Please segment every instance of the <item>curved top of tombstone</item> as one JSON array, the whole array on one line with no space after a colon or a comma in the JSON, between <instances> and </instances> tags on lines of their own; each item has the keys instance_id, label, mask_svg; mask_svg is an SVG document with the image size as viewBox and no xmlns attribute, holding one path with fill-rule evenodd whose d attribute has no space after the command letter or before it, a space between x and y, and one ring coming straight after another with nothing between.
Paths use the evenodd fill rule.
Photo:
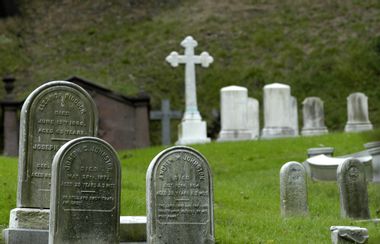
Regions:
<instances>
[{"instance_id":1,"label":"curved top of tombstone","mask_svg":"<svg viewBox=\"0 0 380 244\"><path fill-rule=\"evenodd\" d=\"M303 100L302 104L313 102L316 102L323 103L323 101L320 97L312 96L311 97L307 97Z\"/></svg>"},{"instance_id":2,"label":"curved top of tombstone","mask_svg":"<svg viewBox=\"0 0 380 244\"><path fill-rule=\"evenodd\" d=\"M305 170L303 165L300 163L295 161L291 161L286 163L281 167L280 171L280 175L281 175L285 174L288 169L296 167L297 168L299 168Z\"/></svg>"},{"instance_id":3,"label":"curved top of tombstone","mask_svg":"<svg viewBox=\"0 0 380 244\"><path fill-rule=\"evenodd\" d=\"M162 151L153 158L149 166L147 171L146 178L147 182L151 180L153 174L152 174L160 161L167 156L167 155L176 151L184 151L195 154L201 158L207 170L208 175L210 180L210 184L212 182L211 177L212 177L210 168L207 160L201 153L194 149L190 147L186 146L173 146Z\"/></svg>"},{"instance_id":4,"label":"curved top of tombstone","mask_svg":"<svg viewBox=\"0 0 380 244\"><path fill-rule=\"evenodd\" d=\"M223 91L248 91L248 89L244 87L240 86L233 85L231 86L224 87L220 90Z\"/></svg>"},{"instance_id":5,"label":"curved top of tombstone","mask_svg":"<svg viewBox=\"0 0 380 244\"><path fill-rule=\"evenodd\" d=\"M270 83L272 84L268 84L264 86L264 89L290 89L290 86L286 84L280 83Z\"/></svg>"},{"instance_id":6,"label":"curved top of tombstone","mask_svg":"<svg viewBox=\"0 0 380 244\"><path fill-rule=\"evenodd\" d=\"M356 93L352 93L346 98L349 99L353 97L361 96L362 97L367 98L367 97L364 93L360 92L354 92Z\"/></svg>"}]
</instances>

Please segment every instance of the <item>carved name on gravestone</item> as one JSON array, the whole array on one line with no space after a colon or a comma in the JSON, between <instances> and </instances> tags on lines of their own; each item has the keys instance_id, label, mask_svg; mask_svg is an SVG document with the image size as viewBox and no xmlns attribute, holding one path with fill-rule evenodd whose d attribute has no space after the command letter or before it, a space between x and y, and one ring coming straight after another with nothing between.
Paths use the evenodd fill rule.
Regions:
<instances>
[{"instance_id":1,"label":"carved name on gravestone","mask_svg":"<svg viewBox=\"0 0 380 244\"><path fill-rule=\"evenodd\" d=\"M53 157L60 147L66 142L72 139L84 136L95 136L97 132L97 111L94 102L88 93L79 86L69 82L63 81L52 81L41 86L35 90L29 95L24 104L21 111L20 126L20 141L17 207L49 208L51 172L51 165Z\"/></svg>"},{"instance_id":2,"label":"carved name on gravestone","mask_svg":"<svg viewBox=\"0 0 380 244\"><path fill-rule=\"evenodd\" d=\"M370 215L368 205L368 200L367 185L364 166L359 160L351 158L346 160L338 166L337 171L337 180L339 188L340 194L340 202L341 216L350 218L359 219L369 219Z\"/></svg>"},{"instance_id":3,"label":"carved name on gravestone","mask_svg":"<svg viewBox=\"0 0 380 244\"><path fill-rule=\"evenodd\" d=\"M297 162L288 162L281 167L280 174L280 190L281 212L281 216L286 217L297 215L308 215L307 187L305 170L303 165Z\"/></svg>"},{"instance_id":4,"label":"carved name on gravestone","mask_svg":"<svg viewBox=\"0 0 380 244\"><path fill-rule=\"evenodd\" d=\"M151 162L147 172L147 243L154 244L173 244L214 243L213 196L212 175L207 160L198 152L191 148L177 146L165 150L156 156Z\"/></svg>"},{"instance_id":5,"label":"carved name on gravestone","mask_svg":"<svg viewBox=\"0 0 380 244\"><path fill-rule=\"evenodd\" d=\"M58 244L63 243L72 244L119 243L119 219L121 180L120 162L115 151L109 144L102 140L94 137L83 137L71 141L65 144L57 153L54 158L52 168L52 190L50 204L49 244L53 243Z\"/></svg>"}]
</instances>

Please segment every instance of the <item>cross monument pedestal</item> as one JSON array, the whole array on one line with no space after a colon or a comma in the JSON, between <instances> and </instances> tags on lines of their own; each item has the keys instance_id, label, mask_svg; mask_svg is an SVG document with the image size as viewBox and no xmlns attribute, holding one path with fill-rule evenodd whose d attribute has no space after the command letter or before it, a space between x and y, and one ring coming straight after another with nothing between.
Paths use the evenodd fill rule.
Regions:
<instances>
[{"instance_id":1,"label":"cross monument pedestal","mask_svg":"<svg viewBox=\"0 0 380 244\"><path fill-rule=\"evenodd\" d=\"M181 46L185 48L185 55L180 55L176 52L171 52L169 56L166 57L166 61L176 68L180 64L185 64L185 96L186 106L184 115L181 122L178 127L178 135L179 139L176 143L177 145L200 144L210 142L210 138L207 137L207 126L205 121L203 121L197 107L196 89L195 68L195 64L200 64L204 67L208 67L213 61L213 57L206 52L203 52L199 55L194 55L194 49L198 43L190 35L181 42Z\"/></svg>"}]
</instances>

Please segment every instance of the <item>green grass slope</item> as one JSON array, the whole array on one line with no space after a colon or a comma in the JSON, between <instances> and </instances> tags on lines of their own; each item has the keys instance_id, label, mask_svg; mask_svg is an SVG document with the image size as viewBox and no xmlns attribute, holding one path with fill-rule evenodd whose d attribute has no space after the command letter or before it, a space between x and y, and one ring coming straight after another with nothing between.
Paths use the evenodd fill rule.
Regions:
<instances>
[{"instance_id":1,"label":"green grass slope","mask_svg":"<svg viewBox=\"0 0 380 244\"><path fill-rule=\"evenodd\" d=\"M372 134L365 133L359 134L347 134L339 133L324 136L230 143L215 143L194 146L208 159L212 169L214 185L215 234L217 243L290 243L331 243L329 227L333 225L356 225L369 229L370 243L380 243L380 236L378 226L372 223L358 223L352 220L340 218L339 197L338 187L335 182L316 182L308 181L308 196L310 213L308 217L283 219L280 216L279 181L279 171L282 165L288 161L297 161L302 162L306 157L306 150L311 147L328 146L335 147L335 155L341 155L363 150L362 144L374 139ZM122 164L122 188L121 215L145 215L145 179L147 167L155 155L161 151L164 147L153 147L153 148L125 151L119 154ZM0 163L0 228L4 228L8 225L9 212L15 205L16 200L17 166L16 159L2 157ZM371 218L379 218L380 200L380 185L368 184Z\"/></svg>"},{"instance_id":2,"label":"green grass slope","mask_svg":"<svg viewBox=\"0 0 380 244\"><path fill-rule=\"evenodd\" d=\"M370 119L376 125L380 125L380 85L380 2L375 0L365 1L309 1L241 0L173 1L169 0L153 1L59 1L33 0L20 2L21 16L0 20L0 77L9 74L17 76L19 85L16 91L19 97L24 97L33 89L45 81L67 78L75 74L126 94L134 94L143 89L152 96L152 108L158 108L162 98L170 98L174 109L184 109L184 67L172 69L165 61L165 57L173 50L183 53L183 49L179 44L186 35L193 35L199 44L195 52L208 51L216 61L207 69L197 68L197 83L199 107L202 114L211 125L211 108L219 109L219 89L232 84L246 86L249 90L249 95L262 101L262 88L266 83L281 82L291 85L293 95L297 97L300 112L303 99L309 96L320 96L325 102L326 125L332 130L342 130L346 121L346 97L353 92L365 92L369 98ZM153 125L152 134L159 134L157 125ZM153 136L153 142L158 143L157 136Z\"/></svg>"}]
</instances>

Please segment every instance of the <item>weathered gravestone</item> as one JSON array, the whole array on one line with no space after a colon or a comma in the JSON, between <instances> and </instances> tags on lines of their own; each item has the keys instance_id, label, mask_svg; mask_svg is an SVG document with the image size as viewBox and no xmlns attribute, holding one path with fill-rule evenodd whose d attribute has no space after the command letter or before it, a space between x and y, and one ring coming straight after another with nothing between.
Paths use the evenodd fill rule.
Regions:
<instances>
[{"instance_id":1,"label":"weathered gravestone","mask_svg":"<svg viewBox=\"0 0 380 244\"><path fill-rule=\"evenodd\" d=\"M168 244L191 244L195 243L200 244L205 243L210 244L215 242L214 235L213 204L213 194L212 175L207 160L198 152L191 148L177 146L165 150L156 156L151 162L147 172L147 243L154 244L159 244L163 243Z\"/></svg>"},{"instance_id":2,"label":"weathered gravestone","mask_svg":"<svg viewBox=\"0 0 380 244\"><path fill-rule=\"evenodd\" d=\"M264 127L262 131L262 138L269 138L284 137L295 136L294 124L291 118L292 111L291 107L291 103L290 86L284 84L276 83L265 85L263 90L264 92Z\"/></svg>"},{"instance_id":3,"label":"weathered gravestone","mask_svg":"<svg viewBox=\"0 0 380 244\"><path fill-rule=\"evenodd\" d=\"M164 99L161 103L161 111L151 111L150 114L150 118L153 120L161 120L161 141L162 145L167 145L171 144L171 137L170 128L171 130L170 122L171 118L173 118L177 119L181 118L182 114L180 111L171 111L170 108L170 102L168 99Z\"/></svg>"},{"instance_id":4,"label":"weathered gravestone","mask_svg":"<svg viewBox=\"0 0 380 244\"><path fill-rule=\"evenodd\" d=\"M247 104L248 113L248 128L251 132L251 139L258 139L260 134L259 112L259 103L257 99L251 98L249 96L248 101L248 106Z\"/></svg>"},{"instance_id":5,"label":"weathered gravestone","mask_svg":"<svg viewBox=\"0 0 380 244\"><path fill-rule=\"evenodd\" d=\"M280 174L280 190L281 212L282 217L288 217L298 215L307 215L308 213L307 187L305 170L302 164L295 162L288 162L281 167Z\"/></svg>"},{"instance_id":6,"label":"weathered gravestone","mask_svg":"<svg viewBox=\"0 0 380 244\"><path fill-rule=\"evenodd\" d=\"M368 205L368 200L367 185L364 166L359 160L351 158L346 160L338 166L337 171L337 180L339 188L340 196L340 203L341 215L343 218L364 219L369 219L370 215Z\"/></svg>"},{"instance_id":7,"label":"weathered gravestone","mask_svg":"<svg viewBox=\"0 0 380 244\"><path fill-rule=\"evenodd\" d=\"M20 126L20 137L18 173L17 208L11 210L9 228L5 230L4 235L8 237L7 243L23 243L40 242L41 239L40 232L31 230L48 230L48 225L50 200L51 166L54 155L64 143L78 137L87 136L95 136L97 133L97 111L94 103L89 94L83 89L77 85L66 81L52 81L39 87L30 94L24 103L21 111Z\"/></svg>"},{"instance_id":8,"label":"weathered gravestone","mask_svg":"<svg viewBox=\"0 0 380 244\"><path fill-rule=\"evenodd\" d=\"M172 52L166 57L166 61L170 63L172 67L176 67L180 64L185 64L185 98L186 106L182 121L178 127L178 136L179 138L176 144L183 145L202 143L206 143L210 142L210 138L207 137L207 127L206 122L202 120L201 116L198 110L196 92L196 86L195 65L200 64L206 68L213 62L213 57L206 52L202 52L199 56L194 54L194 48L199 44L191 36L187 36L180 44L186 49L184 55L180 55L176 52Z\"/></svg>"},{"instance_id":9,"label":"weathered gravestone","mask_svg":"<svg viewBox=\"0 0 380 244\"><path fill-rule=\"evenodd\" d=\"M220 92L221 116L221 130L219 136L218 141L231 141L250 140L252 137L252 131L249 130L248 119L248 92L247 88L239 86L229 86L221 89Z\"/></svg>"},{"instance_id":10,"label":"weathered gravestone","mask_svg":"<svg viewBox=\"0 0 380 244\"><path fill-rule=\"evenodd\" d=\"M294 135L297 136L299 135L298 117L298 105L296 97L292 96L291 97L290 101L291 105L290 104L291 111L290 118L292 122L292 127L294 131Z\"/></svg>"},{"instance_id":11,"label":"weathered gravestone","mask_svg":"<svg viewBox=\"0 0 380 244\"><path fill-rule=\"evenodd\" d=\"M371 130L373 129L373 125L371 123L369 119L368 110L368 98L365 94L358 92L356 93L350 94L347 98L347 108L348 118L347 122L345 126L345 131L347 132L364 131Z\"/></svg>"},{"instance_id":12,"label":"weathered gravestone","mask_svg":"<svg viewBox=\"0 0 380 244\"><path fill-rule=\"evenodd\" d=\"M328 131L325 125L324 120L324 108L323 101L318 97L307 97L303 102L303 127L301 133L301 134L306 136L326 134L328 133Z\"/></svg>"},{"instance_id":13,"label":"weathered gravestone","mask_svg":"<svg viewBox=\"0 0 380 244\"><path fill-rule=\"evenodd\" d=\"M119 243L120 194L121 190L121 174L120 163L116 152L109 144L99 138L91 137L83 137L71 141L62 146L55 156L53 161L52 170L52 179L50 207L49 244L60 244L62 243L73 244Z\"/></svg>"}]
</instances>

